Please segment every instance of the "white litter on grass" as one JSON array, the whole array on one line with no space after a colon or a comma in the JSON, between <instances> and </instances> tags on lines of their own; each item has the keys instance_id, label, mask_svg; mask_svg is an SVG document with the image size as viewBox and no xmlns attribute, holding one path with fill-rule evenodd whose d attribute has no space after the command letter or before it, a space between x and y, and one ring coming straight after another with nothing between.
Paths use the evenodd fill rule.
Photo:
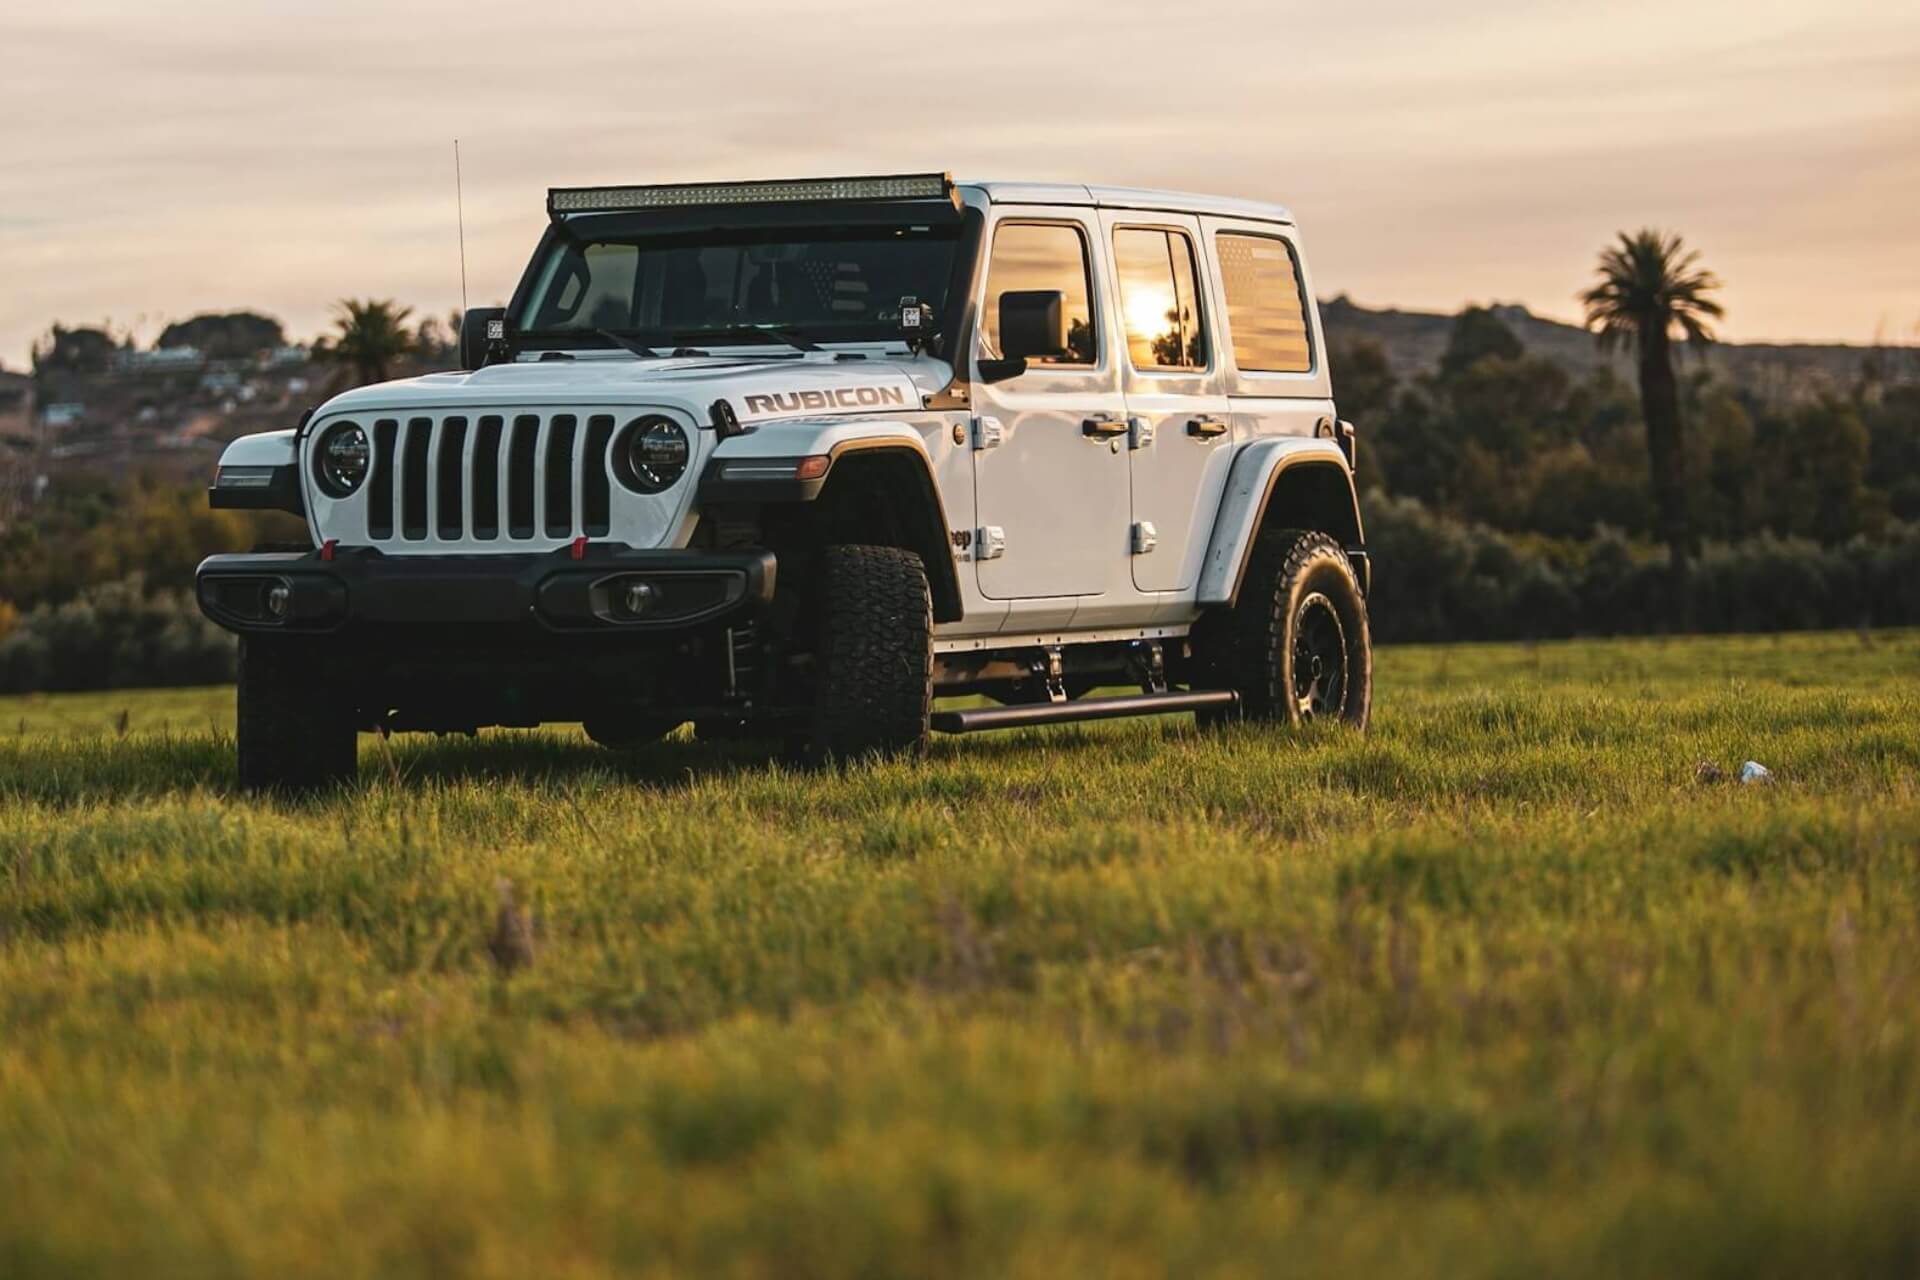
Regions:
<instances>
[{"instance_id":1,"label":"white litter on grass","mask_svg":"<svg viewBox=\"0 0 1920 1280\"><path fill-rule=\"evenodd\" d=\"M1744 784L1771 784L1775 781L1772 772L1765 766L1755 761L1749 760L1742 765L1738 775L1740 781Z\"/></svg>"}]
</instances>

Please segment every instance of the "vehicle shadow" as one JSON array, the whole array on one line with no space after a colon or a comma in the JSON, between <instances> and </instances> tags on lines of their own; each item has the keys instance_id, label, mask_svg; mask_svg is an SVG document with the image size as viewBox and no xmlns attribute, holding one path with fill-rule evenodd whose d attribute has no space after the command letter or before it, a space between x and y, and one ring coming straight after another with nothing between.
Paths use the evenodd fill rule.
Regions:
<instances>
[{"instance_id":1,"label":"vehicle shadow","mask_svg":"<svg viewBox=\"0 0 1920 1280\"><path fill-rule=\"evenodd\" d=\"M570 727L550 726L532 730L491 730L474 737L417 734L361 735L357 781L304 795L259 797L265 802L314 808L375 791L421 791L477 785L569 789L584 785L636 787L666 792L701 782L781 771L805 775L821 769L795 759L775 740L702 740L684 729L662 741L624 750L601 748ZM240 801L256 799L239 788L231 733L196 733L0 737L0 809L19 804L60 807L197 796ZM1164 723L1131 732L1111 726L1061 726L951 739L936 737L928 766L972 765L992 771L1016 761L1063 752L1095 751L1147 756L1195 732L1189 724Z\"/></svg>"},{"instance_id":2,"label":"vehicle shadow","mask_svg":"<svg viewBox=\"0 0 1920 1280\"><path fill-rule=\"evenodd\" d=\"M624 749L605 748L568 729L547 728L525 731L493 731L472 738L400 735L387 739L363 734L358 786L449 786L476 783L567 785L581 779L663 790L685 787L695 780L764 771L772 767L799 768L774 742L702 740L683 730L662 741Z\"/></svg>"},{"instance_id":3,"label":"vehicle shadow","mask_svg":"<svg viewBox=\"0 0 1920 1280\"><path fill-rule=\"evenodd\" d=\"M422 789L480 785L572 786L582 782L663 790L686 787L696 780L795 766L772 743L700 741L686 734L628 750L608 750L569 730L555 727L526 731L492 731L475 738L420 735L361 735L357 781L304 795L277 795L272 802L314 807L380 788ZM232 735L224 733L41 736L0 737L0 809L21 805L65 807L186 796L252 799L238 784Z\"/></svg>"}]
</instances>

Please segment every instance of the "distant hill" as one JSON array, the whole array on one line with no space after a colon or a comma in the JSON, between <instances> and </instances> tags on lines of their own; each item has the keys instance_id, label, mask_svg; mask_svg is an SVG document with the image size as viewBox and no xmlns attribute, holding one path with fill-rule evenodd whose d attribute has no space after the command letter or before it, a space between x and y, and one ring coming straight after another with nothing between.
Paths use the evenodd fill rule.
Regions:
<instances>
[{"instance_id":1,"label":"distant hill","mask_svg":"<svg viewBox=\"0 0 1920 1280\"><path fill-rule=\"evenodd\" d=\"M1706 367L1764 399L1792 401L1845 392L1857 383L1867 362L1878 361L1882 377L1890 381L1920 381L1920 348L1855 346L1843 344L1750 344L1716 343L1705 354ZM1447 344L1453 315L1360 306L1343 295L1321 304L1323 322L1331 344L1358 338L1374 339L1385 348L1394 373L1403 378L1436 369ZM1494 304L1489 308L1513 331L1530 353L1553 359L1581 375L1606 365L1630 381L1633 371L1630 355L1603 356L1591 334L1579 327L1536 316L1519 304Z\"/></svg>"}]
</instances>

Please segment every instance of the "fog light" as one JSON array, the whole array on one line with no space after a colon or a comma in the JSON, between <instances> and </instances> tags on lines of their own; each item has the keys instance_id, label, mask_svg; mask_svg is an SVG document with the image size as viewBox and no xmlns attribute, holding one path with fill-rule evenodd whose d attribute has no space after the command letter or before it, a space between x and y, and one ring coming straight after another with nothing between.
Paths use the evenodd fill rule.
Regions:
<instances>
[{"instance_id":1,"label":"fog light","mask_svg":"<svg viewBox=\"0 0 1920 1280\"><path fill-rule=\"evenodd\" d=\"M628 614L637 616L646 612L657 598L657 591L651 584L644 582L635 582L627 585L623 594L624 609Z\"/></svg>"},{"instance_id":2,"label":"fog light","mask_svg":"<svg viewBox=\"0 0 1920 1280\"><path fill-rule=\"evenodd\" d=\"M264 605L268 614L277 619L284 619L289 612L291 596L289 586L282 584L277 584L268 588L264 595Z\"/></svg>"}]
</instances>

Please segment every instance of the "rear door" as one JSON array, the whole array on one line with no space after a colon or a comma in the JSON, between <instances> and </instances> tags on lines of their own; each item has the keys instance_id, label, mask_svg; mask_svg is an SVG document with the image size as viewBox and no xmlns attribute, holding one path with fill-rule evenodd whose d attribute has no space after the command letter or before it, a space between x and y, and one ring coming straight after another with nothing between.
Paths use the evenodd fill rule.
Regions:
<instances>
[{"instance_id":1,"label":"rear door","mask_svg":"<svg viewBox=\"0 0 1920 1280\"><path fill-rule=\"evenodd\" d=\"M1212 338L1212 302L1208 294L1197 218L1106 209L1101 217L1123 329L1122 382L1130 426L1131 576L1139 592L1190 592L1195 587L1232 455L1231 412Z\"/></svg>"}]
</instances>

